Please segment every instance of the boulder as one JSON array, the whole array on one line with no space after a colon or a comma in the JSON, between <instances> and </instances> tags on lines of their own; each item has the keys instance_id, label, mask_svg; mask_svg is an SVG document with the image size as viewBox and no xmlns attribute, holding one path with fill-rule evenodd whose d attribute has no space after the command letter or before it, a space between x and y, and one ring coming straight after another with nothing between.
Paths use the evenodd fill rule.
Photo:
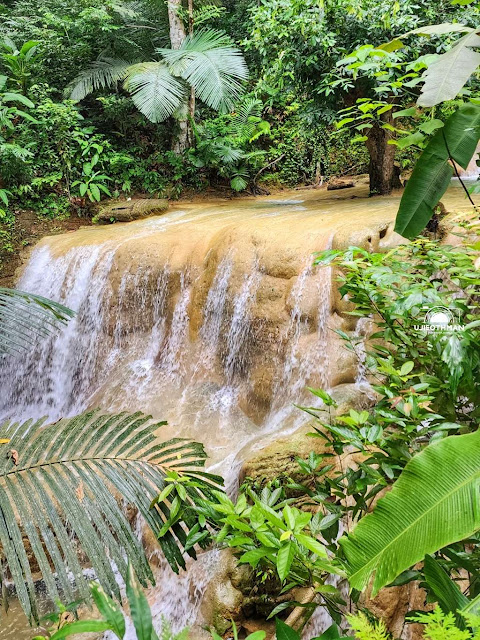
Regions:
<instances>
[{"instance_id":1,"label":"boulder","mask_svg":"<svg viewBox=\"0 0 480 640\"><path fill-rule=\"evenodd\" d=\"M102 206L93 220L100 224L110 224L116 222L128 222L165 212L169 208L168 200L164 199L138 199L132 200L110 202Z\"/></svg>"}]
</instances>

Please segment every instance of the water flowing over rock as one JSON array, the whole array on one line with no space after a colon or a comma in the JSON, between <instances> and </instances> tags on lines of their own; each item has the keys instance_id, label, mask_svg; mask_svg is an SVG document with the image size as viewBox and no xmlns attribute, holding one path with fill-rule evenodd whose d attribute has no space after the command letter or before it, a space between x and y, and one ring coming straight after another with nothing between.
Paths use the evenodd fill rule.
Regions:
<instances>
[{"instance_id":1,"label":"water flowing over rock","mask_svg":"<svg viewBox=\"0 0 480 640\"><path fill-rule=\"evenodd\" d=\"M141 410L169 423L160 435L189 437L205 443L211 468L225 477L227 488L234 492L245 458L254 458L265 443L285 439L303 427L309 418L292 404L321 402L306 392L306 386L342 389L361 397L365 373L344 351L334 329L363 333L344 312L349 305L336 294L331 269L312 266L314 252L355 244L375 251L399 242L391 227L399 203L396 197L364 199L365 187L342 192L298 192L276 200L266 198L198 204L179 204L164 215L126 224L81 229L75 233L46 238L34 249L16 286L66 304L78 313L75 319L20 360L5 357L0 375L2 390L0 416L20 420L45 416L52 421L97 405L107 411ZM208 607L201 602L217 563L216 550L204 553L188 572L176 577L159 557L156 562L157 587L148 592L158 626L164 614L176 629L199 622ZM462 203L459 190L448 197Z\"/></svg>"}]
</instances>

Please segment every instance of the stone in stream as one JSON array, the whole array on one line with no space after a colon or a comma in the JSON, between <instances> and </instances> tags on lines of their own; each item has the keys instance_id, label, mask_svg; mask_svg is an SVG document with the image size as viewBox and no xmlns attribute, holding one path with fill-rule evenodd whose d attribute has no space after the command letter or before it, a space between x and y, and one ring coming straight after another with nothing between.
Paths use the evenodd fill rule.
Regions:
<instances>
[{"instance_id":1,"label":"stone in stream","mask_svg":"<svg viewBox=\"0 0 480 640\"><path fill-rule=\"evenodd\" d=\"M169 208L168 200L164 199L134 199L136 200L115 201L102 205L95 217L94 221L100 224L110 224L116 222L128 222L165 212Z\"/></svg>"}]
</instances>

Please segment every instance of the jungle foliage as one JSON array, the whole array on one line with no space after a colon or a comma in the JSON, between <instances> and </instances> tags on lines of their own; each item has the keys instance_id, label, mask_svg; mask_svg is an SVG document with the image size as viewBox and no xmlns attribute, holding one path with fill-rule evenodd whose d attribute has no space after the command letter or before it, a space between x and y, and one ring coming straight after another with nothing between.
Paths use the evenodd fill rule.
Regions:
<instances>
[{"instance_id":1,"label":"jungle foliage","mask_svg":"<svg viewBox=\"0 0 480 640\"><path fill-rule=\"evenodd\" d=\"M17 0L0 6L0 105L0 216L4 251L12 251L11 234L20 210L33 210L41 217L91 216L92 206L102 198L140 194L178 197L183 191L216 188L260 192L272 185L320 184L331 176L370 171L372 193L387 193L398 183L401 171L410 169L422 148L452 108L451 100L467 101L476 87L478 4L440 0L428 3L358 0L312 2L308 0L273 0L266 2L175 4L177 16L172 19L164 2L115 2L47 0L34 4ZM254 106L249 123L263 122L252 136L232 131L238 116ZM438 71L449 63L449 90L438 93ZM399 222L399 231L414 234L416 226ZM428 25L443 23L454 26L435 32ZM441 113L430 105L447 99ZM367 138L366 147L349 143ZM170 40L172 33L180 34L181 43ZM462 75L454 71L455 64L462 66ZM343 121L341 133L334 122Z\"/></svg>"}]
</instances>

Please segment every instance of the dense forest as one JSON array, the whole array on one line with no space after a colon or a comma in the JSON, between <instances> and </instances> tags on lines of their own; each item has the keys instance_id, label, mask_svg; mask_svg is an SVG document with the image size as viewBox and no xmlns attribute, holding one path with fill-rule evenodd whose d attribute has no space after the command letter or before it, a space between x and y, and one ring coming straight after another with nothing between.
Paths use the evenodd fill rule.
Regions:
<instances>
[{"instance_id":1,"label":"dense forest","mask_svg":"<svg viewBox=\"0 0 480 640\"><path fill-rule=\"evenodd\" d=\"M412 164L426 137L434 128L430 113L405 114L401 120L393 120L394 113L412 105L429 56L447 50L457 36L456 32L430 37L409 35L399 47L384 48L385 56L372 55L382 45L421 26L452 21L475 27L479 16L477 3L438 1L433 2L303 1L191 3L184 7L180 2L70 3L51 0L44 2L8 2L1 5L0 61L2 102L0 183L3 249L12 251L16 212L30 209L43 219L93 215L91 204L108 197L129 197L138 193L172 198L209 188L237 192L261 193L275 187L320 184L332 177L370 172L372 193L389 193ZM364 124L374 123L365 137ZM354 110L342 117L341 110ZM181 65L188 59L187 71Z\"/></svg>"},{"instance_id":2,"label":"dense forest","mask_svg":"<svg viewBox=\"0 0 480 640\"><path fill-rule=\"evenodd\" d=\"M7 0L0 4L0 281L0 562L1 640L91 640L480 640L480 238L480 2L474 0Z\"/></svg>"}]
</instances>

